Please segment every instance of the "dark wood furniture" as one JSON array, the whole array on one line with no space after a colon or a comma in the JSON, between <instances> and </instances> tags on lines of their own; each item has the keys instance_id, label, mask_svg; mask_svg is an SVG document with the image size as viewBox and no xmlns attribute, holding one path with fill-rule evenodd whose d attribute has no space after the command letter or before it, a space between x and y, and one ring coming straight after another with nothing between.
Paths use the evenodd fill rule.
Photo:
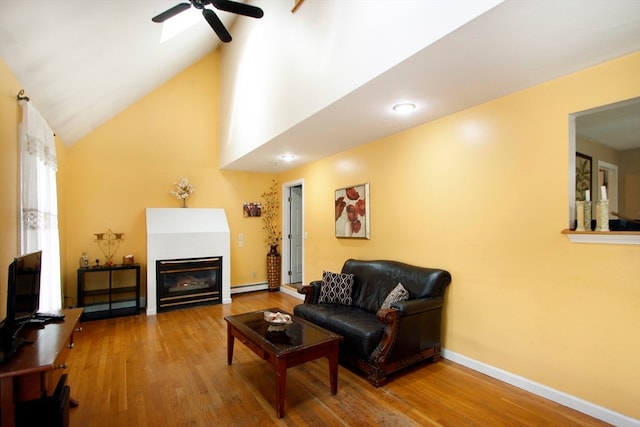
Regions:
<instances>
[{"instance_id":1,"label":"dark wood furniture","mask_svg":"<svg viewBox=\"0 0 640 427\"><path fill-rule=\"evenodd\" d=\"M81 320L90 320L140 314L140 264L135 264L98 267L81 268L77 270L77 284L78 306L85 308Z\"/></svg>"},{"instance_id":2,"label":"dark wood furniture","mask_svg":"<svg viewBox=\"0 0 640 427\"><path fill-rule=\"evenodd\" d=\"M329 361L331 392L334 396L337 392L337 383L339 348L339 343L342 337L304 320L293 316L291 325L284 332L269 332L269 325L264 319L264 311L286 313L282 309L273 308L253 312L225 317L227 324L228 356L228 365L232 364L235 337L259 356L270 363L276 370L276 414L280 419L284 413L284 400L286 380L286 369L321 357L327 357Z\"/></svg>"},{"instance_id":3,"label":"dark wood furniture","mask_svg":"<svg viewBox=\"0 0 640 427\"><path fill-rule=\"evenodd\" d=\"M1 426L10 427L15 425L15 408L17 403L40 398L45 391L49 395L53 394L54 390L65 370L67 357L74 344L74 332L77 328L83 309L77 308L62 310L65 315L64 321L47 324L43 329L26 328L21 331L21 336L30 343L20 347L12 358L0 366L0 408Z\"/></svg>"}]
</instances>

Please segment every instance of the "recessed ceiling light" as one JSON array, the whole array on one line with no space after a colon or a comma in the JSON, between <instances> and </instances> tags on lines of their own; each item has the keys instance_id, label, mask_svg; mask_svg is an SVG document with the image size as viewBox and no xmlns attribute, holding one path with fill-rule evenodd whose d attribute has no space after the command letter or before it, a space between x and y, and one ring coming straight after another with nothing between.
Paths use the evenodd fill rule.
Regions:
<instances>
[{"instance_id":1,"label":"recessed ceiling light","mask_svg":"<svg viewBox=\"0 0 640 427\"><path fill-rule=\"evenodd\" d=\"M402 103L393 106L393 110L399 113L407 113L413 111L416 107L416 105L412 103Z\"/></svg>"},{"instance_id":2,"label":"recessed ceiling light","mask_svg":"<svg viewBox=\"0 0 640 427\"><path fill-rule=\"evenodd\" d=\"M291 161L295 159L295 156L291 154L284 154L280 156L281 159L285 161Z\"/></svg>"}]
</instances>

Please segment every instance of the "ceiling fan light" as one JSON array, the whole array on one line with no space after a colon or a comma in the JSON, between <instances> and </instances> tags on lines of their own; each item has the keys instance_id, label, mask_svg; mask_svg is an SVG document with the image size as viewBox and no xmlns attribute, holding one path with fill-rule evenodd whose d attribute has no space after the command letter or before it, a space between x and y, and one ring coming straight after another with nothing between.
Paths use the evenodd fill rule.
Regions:
<instances>
[{"instance_id":1,"label":"ceiling fan light","mask_svg":"<svg viewBox=\"0 0 640 427\"><path fill-rule=\"evenodd\" d=\"M393 106L393 110L398 113L407 113L413 111L416 107L416 105L412 103L401 103Z\"/></svg>"},{"instance_id":2,"label":"ceiling fan light","mask_svg":"<svg viewBox=\"0 0 640 427\"><path fill-rule=\"evenodd\" d=\"M280 156L281 159L285 161L289 162L295 159L296 157L295 155L291 154L284 154Z\"/></svg>"}]
</instances>

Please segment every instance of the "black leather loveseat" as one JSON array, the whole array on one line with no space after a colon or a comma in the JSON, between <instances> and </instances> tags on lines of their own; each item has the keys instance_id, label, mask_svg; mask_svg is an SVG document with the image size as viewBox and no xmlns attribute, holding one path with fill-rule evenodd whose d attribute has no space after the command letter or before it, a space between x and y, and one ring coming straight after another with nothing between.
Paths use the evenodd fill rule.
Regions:
<instances>
[{"instance_id":1,"label":"black leather loveseat","mask_svg":"<svg viewBox=\"0 0 640 427\"><path fill-rule=\"evenodd\" d=\"M294 307L294 314L343 336L344 340L340 344L340 360L365 372L370 383L377 387L386 383L388 374L425 359L439 360L440 356L441 317L445 291L451 280L450 274L444 270L419 267L395 261L378 260L368 261L349 259L345 263L340 273L323 272L323 280L314 281L300 288L299 292L305 294L305 303Z\"/></svg>"}]
</instances>

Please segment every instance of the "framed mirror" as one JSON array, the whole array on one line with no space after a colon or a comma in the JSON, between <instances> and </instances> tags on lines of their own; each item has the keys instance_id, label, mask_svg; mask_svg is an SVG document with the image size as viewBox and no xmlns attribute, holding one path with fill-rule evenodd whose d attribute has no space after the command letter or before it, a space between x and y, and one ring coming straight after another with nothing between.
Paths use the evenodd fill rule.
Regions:
<instances>
[{"instance_id":1,"label":"framed mirror","mask_svg":"<svg viewBox=\"0 0 640 427\"><path fill-rule=\"evenodd\" d=\"M640 97L639 97L570 115L570 202L570 228L575 229L575 202L589 199L593 202L602 200L604 190L609 201L610 230L615 231L640 231ZM592 204L592 218L596 218L595 203Z\"/></svg>"}]
</instances>

